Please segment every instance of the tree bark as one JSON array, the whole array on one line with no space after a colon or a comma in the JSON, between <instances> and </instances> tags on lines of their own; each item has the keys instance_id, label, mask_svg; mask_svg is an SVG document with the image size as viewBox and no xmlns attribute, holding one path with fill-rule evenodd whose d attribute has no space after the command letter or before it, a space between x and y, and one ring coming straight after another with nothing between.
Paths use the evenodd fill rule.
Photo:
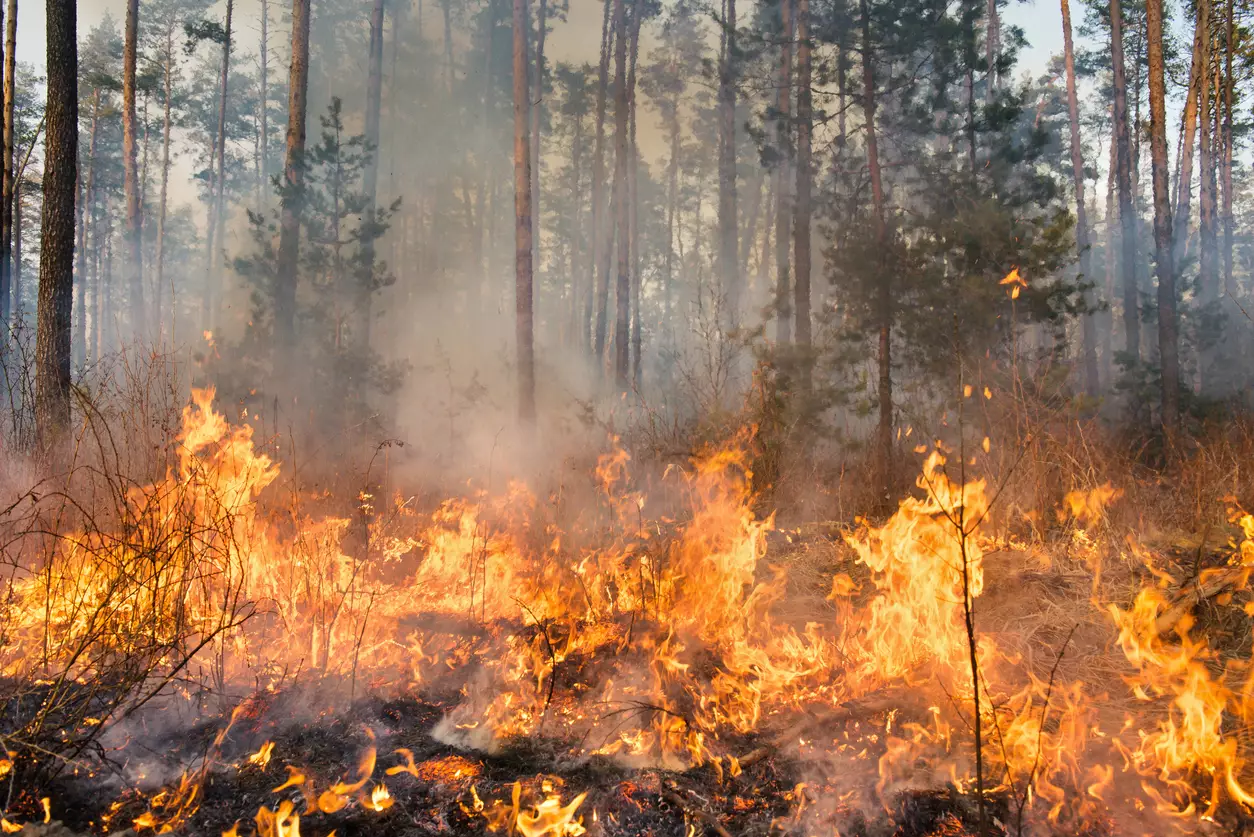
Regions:
<instances>
[{"instance_id":1,"label":"tree bark","mask_svg":"<svg viewBox=\"0 0 1254 837\"><path fill-rule=\"evenodd\" d=\"M598 80L592 185L592 245L589 249L588 282L591 289L585 304L584 326L588 337L587 344L598 364L603 360L606 334L606 311L608 303L608 262L603 260L602 253L606 251L612 238L607 231L610 226L604 219L605 141L605 122L608 93L608 73L611 46L614 36L610 14L612 0L604 0L601 50Z\"/></svg>"},{"instance_id":2,"label":"tree bark","mask_svg":"<svg viewBox=\"0 0 1254 837\"><path fill-rule=\"evenodd\" d=\"M1185 256L1189 234L1192 196L1192 176L1201 85L1205 72L1205 35L1209 26L1209 12L1210 0L1197 0L1193 49L1188 88L1181 126L1181 149L1173 230L1173 259L1178 270Z\"/></svg>"},{"instance_id":3,"label":"tree bark","mask_svg":"<svg viewBox=\"0 0 1254 837\"><path fill-rule=\"evenodd\" d=\"M130 321L134 336L142 340L146 336L147 326L143 295L143 268L142 215L137 154L136 103L136 78L139 0L128 0L125 27L122 94L123 100L123 144L125 196L127 211L127 250L128 258L126 268Z\"/></svg>"},{"instance_id":4,"label":"tree bark","mask_svg":"<svg viewBox=\"0 0 1254 837\"><path fill-rule=\"evenodd\" d=\"M67 433L70 421L71 350L71 308L73 289L75 190L78 136L78 109L77 4L56 0L48 0L46 7L47 72L46 132L38 314L35 367L36 387L35 410L37 446L46 451L59 444Z\"/></svg>"},{"instance_id":5,"label":"tree bark","mask_svg":"<svg viewBox=\"0 0 1254 837\"><path fill-rule=\"evenodd\" d=\"M640 302L642 277L640 272L638 226L638 165L639 153L636 140L636 87L640 29L643 15L643 8L639 0L634 0L633 7L629 61L628 90L628 151L627 198L629 209L627 244L631 284L631 340L630 365L635 392L640 393L642 385L642 328Z\"/></svg>"},{"instance_id":6,"label":"tree bark","mask_svg":"<svg viewBox=\"0 0 1254 837\"><path fill-rule=\"evenodd\" d=\"M232 21L234 0L227 0L225 20L225 36L219 85L220 89L216 144L217 171L214 180L207 240L205 302L203 328L211 332L217 325L219 308L221 304L221 281L219 255L224 248L225 234L224 204L226 119L232 36Z\"/></svg>"},{"instance_id":7,"label":"tree bark","mask_svg":"<svg viewBox=\"0 0 1254 837\"><path fill-rule=\"evenodd\" d=\"M618 392L625 393L629 385L629 320L630 286L629 219L630 213L627 184L628 168L628 115L627 54L628 38L625 0L615 0L615 28L616 32L615 57L615 171L617 244L616 309L616 324L614 336L615 384Z\"/></svg>"},{"instance_id":8,"label":"tree bark","mask_svg":"<svg viewBox=\"0 0 1254 837\"><path fill-rule=\"evenodd\" d=\"M268 141L269 137L268 118L269 89L268 80L268 37L269 9L268 0L260 0L259 70L260 124L260 157L259 174L261 182L261 194L259 198L258 212L263 210L266 202L265 191L269 182L268 157Z\"/></svg>"},{"instance_id":9,"label":"tree bark","mask_svg":"<svg viewBox=\"0 0 1254 837\"><path fill-rule=\"evenodd\" d=\"M675 89L667 119L669 135L669 157L667 165L667 243L665 259L665 280L663 314L667 349L674 349L673 299L675 286L676 232L678 213L679 164L681 149L680 95ZM673 74L678 72L677 62L673 62L668 71Z\"/></svg>"},{"instance_id":10,"label":"tree bark","mask_svg":"<svg viewBox=\"0 0 1254 837\"><path fill-rule=\"evenodd\" d=\"M310 0L292 0L292 40L284 179L274 304L275 333L281 350L290 354L295 342L295 305L304 181L304 153L305 149L310 19Z\"/></svg>"},{"instance_id":11,"label":"tree bark","mask_svg":"<svg viewBox=\"0 0 1254 837\"><path fill-rule=\"evenodd\" d=\"M1069 0L1061 0L1065 67L1070 133L1072 171L1076 202L1076 237L1081 277L1084 282L1092 282L1091 259L1091 243L1086 204L1083 156L1081 140L1072 33ZM1097 396L1099 389L1096 354L1096 326L1093 313L1086 313L1082 320L1083 367L1086 392L1091 396ZM1093 296L1091 291L1085 293L1086 304L1092 308Z\"/></svg>"},{"instance_id":12,"label":"tree bark","mask_svg":"<svg viewBox=\"0 0 1254 837\"><path fill-rule=\"evenodd\" d=\"M1236 294L1233 284L1233 245L1234 229L1233 206L1233 113L1235 80L1233 66L1233 55L1237 48L1234 14L1234 0L1228 0L1226 14L1224 59L1225 63L1223 99L1224 107L1220 140L1222 148L1221 155L1222 224L1223 236L1223 281L1225 292L1230 295Z\"/></svg>"},{"instance_id":13,"label":"tree bark","mask_svg":"<svg viewBox=\"0 0 1254 837\"><path fill-rule=\"evenodd\" d=\"M363 173L363 190L367 203L371 224L376 212L382 96L383 30L385 0L374 0L370 21L369 63L365 120L365 137L370 157ZM370 351L373 313L372 304L374 291L375 241L374 233L369 230L363 241L363 266L357 289L357 339L359 349L365 353Z\"/></svg>"},{"instance_id":14,"label":"tree bark","mask_svg":"<svg viewBox=\"0 0 1254 837\"><path fill-rule=\"evenodd\" d=\"M1111 34L1111 49L1114 95L1114 133L1117 151L1116 181L1117 185L1122 258L1121 269L1124 310L1125 351L1133 366L1140 363L1140 323L1139 296L1136 278L1137 270L1136 221L1132 199L1131 170L1131 153L1127 109L1127 93L1122 30L1122 8L1119 0L1110 0Z\"/></svg>"},{"instance_id":15,"label":"tree bark","mask_svg":"<svg viewBox=\"0 0 1254 837\"><path fill-rule=\"evenodd\" d=\"M163 303L166 230L168 207L168 190L171 161L172 99L173 90L174 29L171 23L165 34L165 60L163 70L164 93L163 114L161 179L157 220L157 229L155 249L155 271L154 314L157 339L163 338L166 320ZM173 305L173 293L171 289L171 304Z\"/></svg>"},{"instance_id":16,"label":"tree bark","mask_svg":"<svg viewBox=\"0 0 1254 837\"><path fill-rule=\"evenodd\" d=\"M809 0L797 0L797 155L796 212L794 223L795 297L796 337L798 345L808 350L811 344L811 204L812 152L811 143L812 121L811 70L811 48L809 40ZM809 388L809 360L803 357L802 386Z\"/></svg>"},{"instance_id":17,"label":"tree bark","mask_svg":"<svg viewBox=\"0 0 1254 837\"><path fill-rule=\"evenodd\" d=\"M74 345L72 354L84 363L88 356L86 335L87 309L86 302L87 280L86 260L88 255L87 234L90 227L95 243L94 215L95 203L95 180L100 113L100 88L93 90L91 123L88 153L86 179L81 178L81 173L76 172L75 195L79 196L81 188L82 203L77 207L77 217L81 220L78 232L77 261L78 290L77 299L78 314L74 318ZM93 328L99 327L93 312Z\"/></svg>"},{"instance_id":18,"label":"tree bark","mask_svg":"<svg viewBox=\"0 0 1254 837\"><path fill-rule=\"evenodd\" d=\"M541 257L540 219L544 216L539 210L541 189L540 178L540 159L542 128L543 88L548 5L546 0L539 0L536 36L536 53L532 65L534 69L531 98L529 105L530 115L531 156L530 167L532 203L536 211L533 219L532 232L533 241L532 248L534 267L538 268Z\"/></svg>"},{"instance_id":19,"label":"tree bark","mask_svg":"<svg viewBox=\"0 0 1254 837\"><path fill-rule=\"evenodd\" d=\"M878 356L878 396L879 418L877 430L877 451L879 459L879 482L884 502L891 496L893 473L893 419L891 357L892 293L889 274L881 264L877 275L879 291L877 308L879 337ZM874 72L874 52L871 36L869 0L860 0L862 39L862 69L867 162L872 192L874 226L880 254L888 244L884 195L878 151L877 127L875 122L876 96Z\"/></svg>"},{"instance_id":20,"label":"tree bark","mask_svg":"<svg viewBox=\"0 0 1254 837\"><path fill-rule=\"evenodd\" d=\"M1163 52L1163 0L1146 0L1147 24L1151 150L1154 209L1154 232L1156 255L1159 348L1161 365L1162 405L1161 422L1169 453L1174 441L1179 417L1179 367L1175 280L1172 252L1172 222L1169 196Z\"/></svg>"},{"instance_id":21,"label":"tree bark","mask_svg":"<svg viewBox=\"0 0 1254 837\"><path fill-rule=\"evenodd\" d=\"M741 271L737 256L737 219L736 100L735 76L736 70L736 11L735 0L724 0L725 16L722 22L722 46L719 70L719 136L718 171L719 274L722 288L723 303L726 307L724 322L730 329L738 328L740 320L741 292Z\"/></svg>"},{"instance_id":22,"label":"tree bark","mask_svg":"<svg viewBox=\"0 0 1254 837\"><path fill-rule=\"evenodd\" d=\"M775 220L776 278L776 339L781 346L792 342L792 296L790 272L790 237L792 206L789 179L791 100L791 74L793 29L791 7L793 0L780 0L781 23L780 60L778 71L776 107L776 137L778 157L776 164L776 216Z\"/></svg>"},{"instance_id":23,"label":"tree bark","mask_svg":"<svg viewBox=\"0 0 1254 837\"><path fill-rule=\"evenodd\" d=\"M525 426L535 421L535 390L533 328L533 282L531 166L527 43L528 37L527 0L513 0L513 100L514 136L516 346L518 370L519 419Z\"/></svg>"},{"instance_id":24,"label":"tree bark","mask_svg":"<svg viewBox=\"0 0 1254 837\"><path fill-rule=\"evenodd\" d=\"M1199 287L1202 304L1215 303L1219 297L1219 280L1217 258L1215 151L1213 141L1213 128L1216 93L1213 82L1214 70L1213 40L1208 26L1204 46L1203 70L1199 92L1199 178ZM1204 379L1209 370L1203 368Z\"/></svg>"},{"instance_id":25,"label":"tree bark","mask_svg":"<svg viewBox=\"0 0 1254 837\"><path fill-rule=\"evenodd\" d=\"M3 163L0 175L0 241L0 332L10 323L12 311L20 309L15 295L17 267L13 256L15 184L14 158L15 150L15 100L17 0L7 0L6 32L3 55Z\"/></svg>"}]
</instances>

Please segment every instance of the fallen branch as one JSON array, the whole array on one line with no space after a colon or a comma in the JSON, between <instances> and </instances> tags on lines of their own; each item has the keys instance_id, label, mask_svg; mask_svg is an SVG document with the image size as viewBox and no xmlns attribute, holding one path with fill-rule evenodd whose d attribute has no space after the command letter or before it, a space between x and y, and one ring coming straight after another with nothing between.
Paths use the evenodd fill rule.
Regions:
<instances>
[{"instance_id":1,"label":"fallen branch","mask_svg":"<svg viewBox=\"0 0 1254 837\"><path fill-rule=\"evenodd\" d=\"M716 816L696 806L676 792L664 789L661 793L662 798L678 807L688 815L703 822L720 837L732 837Z\"/></svg>"}]
</instances>

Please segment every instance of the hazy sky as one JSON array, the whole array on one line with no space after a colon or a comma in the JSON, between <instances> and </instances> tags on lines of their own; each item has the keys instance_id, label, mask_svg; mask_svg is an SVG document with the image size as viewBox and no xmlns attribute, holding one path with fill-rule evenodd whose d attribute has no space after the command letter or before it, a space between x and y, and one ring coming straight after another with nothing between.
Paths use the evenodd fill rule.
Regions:
<instances>
[{"instance_id":1,"label":"hazy sky","mask_svg":"<svg viewBox=\"0 0 1254 837\"><path fill-rule=\"evenodd\" d=\"M1022 26L1032 44L1023 57L1023 68L1036 72L1044 68L1050 55L1061 50L1061 17L1058 4L1038 0L1013 4L1004 15L1007 22ZM18 58L41 66L44 62L44 33L45 3L38 0L27 0L19 5ZM80 34L84 34L99 22L108 10L120 21L124 17L125 0L78 0ZM584 31L583 22L590 21L594 32L600 21L599 0L572 0L572 28ZM557 50L566 46L573 57L595 57L596 47L595 39L590 45L584 38L563 39L560 23L553 35ZM237 0L237 15L250 19L251 6L257 5L255 0ZM252 30L251 20L245 20L247 27ZM584 56L585 48L592 54ZM365 6L368 0L360 0Z\"/></svg>"}]
</instances>

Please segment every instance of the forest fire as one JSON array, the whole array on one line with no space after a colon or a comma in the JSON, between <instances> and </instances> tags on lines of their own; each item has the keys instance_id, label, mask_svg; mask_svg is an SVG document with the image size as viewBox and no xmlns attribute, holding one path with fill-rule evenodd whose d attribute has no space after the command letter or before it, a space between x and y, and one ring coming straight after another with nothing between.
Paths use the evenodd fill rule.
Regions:
<instances>
[{"instance_id":1,"label":"forest fire","mask_svg":"<svg viewBox=\"0 0 1254 837\"><path fill-rule=\"evenodd\" d=\"M994 526L994 500L984 479L954 482L942 451L928 453L917 488L882 525L847 529L816 568L768 545L774 522L754 512L748 433L665 474L683 509L658 513L623 448L611 447L595 473L596 497L563 528L526 487L450 500L424 515L400 500L354 541L352 519L308 519L266 502L281 467L257 449L249 426L228 424L204 389L184 411L179 464L160 482L128 491L128 516L117 533L63 533L27 576L12 583L4 613L3 674L29 684L39 709L10 731L3 771L33 774L42 754L25 745L53 712L83 726L131 728L97 768L88 752L73 757L75 806L105 763L128 760L143 735L129 720L136 704L107 702L118 659L147 659L133 693L140 700L196 702L191 671L222 689L254 688L177 781L153 791L129 790L95 815L108 831L122 822L139 833L213 828L223 806L211 786L239 783L269 796L254 810L256 835L326 834L346 817L423 810L451 828L536 836L635 833L639 818L675 810L696 829L727 833L719 815L767 818L796 833L857 833L870 820L933 822L909 833L1135 832L1113 822L1206 822L1252 805L1241 724L1250 722L1254 676L1191 635L1193 618L1175 597L1190 594L1142 547L1131 548L1153 573L1130 607L1107 601L1094 572L1092 602L1057 645L1002 646L1009 624L968 618L994 585L1023 570L1032 547ZM358 722L360 744L297 742L345 710L332 685L347 680L424 710L424 721L395 714ZM1060 509L1074 533L1060 561L1069 574L1100 560L1094 526L1117 492L1106 486L1067 497ZM1227 601L1244 590L1254 566L1254 516L1237 516L1245 537L1223 566L1206 569L1195 583ZM1072 648L1081 623L1104 631L1121 654ZM4 827L15 832L63 812L55 796ZM532 780L501 775L507 764L545 764L551 771ZM308 717L293 728L280 707L300 694ZM1063 660L1080 652L1086 655L1077 678ZM246 836L251 826L222 823L222 833ZM1015 619L1033 619L1033 603L1018 603Z\"/></svg>"}]
</instances>

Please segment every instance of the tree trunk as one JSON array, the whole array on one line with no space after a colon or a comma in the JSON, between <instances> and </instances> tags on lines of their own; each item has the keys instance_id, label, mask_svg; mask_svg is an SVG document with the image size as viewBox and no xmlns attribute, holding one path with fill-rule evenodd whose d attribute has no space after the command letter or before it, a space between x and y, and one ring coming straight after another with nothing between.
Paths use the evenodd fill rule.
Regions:
<instances>
[{"instance_id":1,"label":"tree trunk","mask_svg":"<svg viewBox=\"0 0 1254 837\"><path fill-rule=\"evenodd\" d=\"M77 264L78 286L77 303L78 313L74 320L74 345L73 354L84 363L88 357L86 335L86 298L87 282L86 259L88 254L87 241L88 228L92 228L94 246L95 229L91 227L94 220L95 194L95 181L100 105L100 88L93 90L93 108L90 133L86 178L80 183L80 175L76 174L75 195L79 196L81 187L82 202L78 209L78 217L82 220L78 231Z\"/></svg>"},{"instance_id":2,"label":"tree trunk","mask_svg":"<svg viewBox=\"0 0 1254 837\"><path fill-rule=\"evenodd\" d=\"M174 56L174 30L172 25L165 34L165 60L163 69L164 85L161 180L156 234L154 312L156 324L156 335L159 340L164 336L166 318L163 304L166 229L168 206L168 190L171 161L172 95L172 79ZM171 306L174 302L173 293L171 289Z\"/></svg>"},{"instance_id":3,"label":"tree trunk","mask_svg":"<svg viewBox=\"0 0 1254 837\"><path fill-rule=\"evenodd\" d=\"M722 25L722 47L719 70L719 134L718 171L719 275L721 283L723 303L726 307L724 322L731 329L737 328L740 322L741 288L740 267L737 256L737 223L736 98L735 77L737 60L736 55L736 13L735 0L723 0L725 15Z\"/></svg>"},{"instance_id":4,"label":"tree trunk","mask_svg":"<svg viewBox=\"0 0 1254 837\"><path fill-rule=\"evenodd\" d=\"M1231 296L1235 294L1233 283L1233 245L1234 229L1233 206L1233 114L1235 81L1233 66L1233 53L1238 49L1234 17L1234 0L1228 0L1226 13L1224 58L1223 121L1220 133L1221 153L1222 224L1223 230L1223 282L1225 293Z\"/></svg>"},{"instance_id":5,"label":"tree trunk","mask_svg":"<svg viewBox=\"0 0 1254 837\"><path fill-rule=\"evenodd\" d=\"M531 166L527 42L528 37L527 0L513 0L513 93L514 143L515 233L516 327L519 400L519 421L528 426L535 421L535 383L533 345L533 282Z\"/></svg>"},{"instance_id":6,"label":"tree trunk","mask_svg":"<svg viewBox=\"0 0 1254 837\"><path fill-rule=\"evenodd\" d=\"M13 194L14 195L12 233L12 292L14 317L19 318L23 315L22 294L22 243L23 221L22 207L24 183L20 176L15 179Z\"/></svg>"},{"instance_id":7,"label":"tree trunk","mask_svg":"<svg viewBox=\"0 0 1254 837\"><path fill-rule=\"evenodd\" d=\"M1000 23L998 5L998 0L987 0L986 9L986 56L987 70L986 75L987 81L986 98L989 103L993 102L997 88L998 80L997 66L1000 47Z\"/></svg>"},{"instance_id":8,"label":"tree trunk","mask_svg":"<svg viewBox=\"0 0 1254 837\"><path fill-rule=\"evenodd\" d=\"M289 91L289 105L284 174L285 184L282 194L281 222L274 304L275 333L281 349L288 354L294 349L297 270L299 257L301 217L303 209L304 150L305 146L310 22L310 0L292 0L292 40Z\"/></svg>"},{"instance_id":9,"label":"tree trunk","mask_svg":"<svg viewBox=\"0 0 1254 837\"><path fill-rule=\"evenodd\" d=\"M269 88L268 83L268 29L269 19L268 0L260 0L259 72L260 124L260 136L259 175L261 182L261 193L257 211L261 212L266 205L265 192L269 182L268 159L268 140L269 136L268 117Z\"/></svg>"},{"instance_id":10,"label":"tree trunk","mask_svg":"<svg viewBox=\"0 0 1254 837\"><path fill-rule=\"evenodd\" d=\"M598 80L596 126L593 169L592 201L593 246L590 250L589 280L595 287L595 294L590 294L586 307L586 320L591 331L589 343L598 366L603 362L606 342L609 274L609 255L613 239L612 226L604 216L605 144L605 123L608 93L608 75L611 49L617 31L611 24L610 12L612 0L604 0L601 54Z\"/></svg>"},{"instance_id":11,"label":"tree trunk","mask_svg":"<svg viewBox=\"0 0 1254 837\"><path fill-rule=\"evenodd\" d=\"M776 280L776 340L781 346L791 342L792 296L790 273L790 235L792 208L789 179L791 99L791 76L793 27L791 10L792 0L780 0L781 28L776 107L776 138L778 158L776 162L776 215L775 220Z\"/></svg>"},{"instance_id":12,"label":"tree trunk","mask_svg":"<svg viewBox=\"0 0 1254 837\"><path fill-rule=\"evenodd\" d=\"M615 384L618 392L625 393L629 385L629 362L630 251L629 247L630 215L628 188L628 101L627 68L628 38L626 11L626 0L615 0L615 27L616 31L615 60L615 163L617 259L616 294L616 323L614 336Z\"/></svg>"},{"instance_id":13,"label":"tree trunk","mask_svg":"<svg viewBox=\"0 0 1254 837\"><path fill-rule=\"evenodd\" d=\"M1067 97L1070 129L1071 157L1073 180L1076 198L1076 237L1081 277L1084 282L1092 282L1091 259L1091 241L1086 208L1084 169L1081 140L1069 0L1061 0ZM1083 367L1086 392L1091 396L1096 396L1099 390L1096 350L1096 331L1093 313L1086 313L1082 319L1083 345ZM1092 292L1085 292L1086 304L1092 308L1093 298Z\"/></svg>"},{"instance_id":14,"label":"tree trunk","mask_svg":"<svg viewBox=\"0 0 1254 837\"><path fill-rule=\"evenodd\" d=\"M1158 307L1158 331L1161 366L1162 406L1162 428L1170 450L1178 424L1179 368L1175 281L1172 253L1172 223L1169 197L1163 52L1163 0L1147 0L1147 13L1151 148Z\"/></svg>"},{"instance_id":15,"label":"tree trunk","mask_svg":"<svg viewBox=\"0 0 1254 837\"><path fill-rule=\"evenodd\" d=\"M893 421L891 357L892 299L889 272L881 264L877 277L879 289L877 311L879 321L878 380L879 421L877 431L877 452L882 499L886 501L891 494L893 473ZM874 57L868 0L860 0L862 37L862 69L867 162L871 185L875 232L881 255L888 243L887 236L885 201L878 150L877 128L875 123L876 95L874 72Z\"/></svg>"},{"instance_id":16,"label":"tree trunk","mask_svg":"<svg viewBox=\"0 0 1254 837\"><path fill-rule=\"evenodd\" d=\"M369 64L365 121L365 135L369 156L363 175L363 190L372 224L376 211L382 95L383 31L385 0L374 0L370 21ZM356 338L360 351L368 353L371 345L372 314L372 301L374 292L375 234L373 230L367 230L362 242L363 262L361 274L358 280L356 311L358 320Z\"/></svg>"},{"instance_id":17,"label":"tree trunk","mask_svg":"<svg viewBox=\"0 0 1254 837\"><path fill-rule=\"evenodd\" d=\"M676 234L678 211L679 162L681 146L680 97L677 89L673 96L668 117L669 143L669 157L667 167L667 242L665 258L665 280L663 314L666 345L671 350L675 349L673 311L673 304L675 284ZM673 64L669 71L676 72L676 68Z\"/></svg>"},{"instance_id":18,"label":"tree trunk","mask_svg":"<svg viewBox=\"0 0 1254 837\"><path fill-rule=\"evenodd\" d=\"M142 216L137 154L136 108L136 78L139 0L128 0L125 27L122 92L123 102L123 144L125 195L127 210L127 259L126 270L130 320L130 328L137 339L144 339L147 328L143 296L143 271Z\"/></svg>"},{"instance_id":19,"label":"tree trunk","mask_svg":"<svg viewBox=\"0 0 1254 837\"><path fill-rule=\"evenodd\" d=\"M35 412L37 446L46 451L61 442L69 428L71 368L71 310L73 287L75 191L78 135L78 111L77 4L56 0L48 0L46 7L47 74L46 131L38 313L35 366L36 389Z\"/></svg>"},{"instance_id":20,"label":"tree trunk","mask_svg":"<svg viewBox=\"0 0 1254 837\"><path fill-rule=\"evenodd\" d=\"M17 0L8 0L4 49L3 92L3 163L0 175L0 274L0 330L4 329L11 321L12 310L20 310L16 295L16 279L17 267L13 256L15 184L14 158L15 150L15 123L14 119L16 59ZM10 297L15 300L10 307Z\"/></svg>"},{"instance_id":21,"label":"tree trunk","mask_svg":"<svg viewBox=\"0 0 1254 837\"><path fill-rule=\"evenodd\" d=\"M1219 299L1219 278L1216 257L1217 253L1215 152L1213 140L1213 126L1217 95L1213 84L1214 68L1213 41L1208 27L1205 39L1203 69L1199 93L1199 178L1199 290L1203 304L1212 304ZM1204 379L1209 370L1203 367Z\"/></svg>"},{"instance_id":22,"label":"tree trunk","mask_svg":"<svg viewBox=\"0 0 1254 837\"><path fill-rule=\"evenodd\" d=\"M1104 240L1105 274L1105 298L1108 303L1113 303L1117 281L1116 233L1117 221L1117 208L1115 184L1117 164L1117 145L1113 138L1113 116L1111 122L1112 133L1109 148L1106 184ZM1114 361L1113 338L1115 330L1113 310L1109 305L1102 315L1102 321L1099 330L1101 337L1102 375L1107 389L1114 383ZM1113 102L1109 110L1113 114Z\"/></svg>"},{"instance_id":23,"label":"tree trunk","mask_svg":"<svg viewBox=\"0 0 1254 837\"><path fill-rule=\"evenodd\" d=\"M1135 365L1140 363L1140 322L1139 299L1136 277L1137 271L1136 220L1132 201L1131 164L1122 27L1122 8L1119 0L1110 0L1111 32L1111 49L1114 95L1114 135L1117 148L1116 178L1118 197L1122 258L1121 269L1124 310L1125 350L1130 362Z\"/></svg>"},{"instance_id":24,"label":"tree trunk","mask_svg":"<svg viewBox=\"0 0 1254 837\"><path fill-rule=\"evenodd\" d=\"M540 210L540 159L542 128L543 86L545 55L545 45L547 30L547 0L539 0L536 40L536 54L532 65L534 70L531 98L529 105L530 113L531 158L530 165L532 205L535 210L532 228L532 249L534 266L538 268L541 257L540 222L544 214Z\"/></svg>"},{"instance_id":25,"label":"tree trunk","mask_svg":"<svg viewBox=\"0 0 1254 837\"><path fill-rule=\"evenodd\" d=\"M1200 92L1205 71L1205 34L1208 30L1210 0L1197 0L1193 50L1188 89L1182 119L1181 132L1182 136L1177 189L1177 199L1173 229L1173 257L1176 267L1180 268L1185 255L1189 235L1192 192L1192 175L1196 138Z\"/></svg>"},{"instance_id":26,"label":"tree trunk","mask_svg":"<svg viewBox=\"0 0 1254 837\"><path fill-rule=\"evenodd\" d=\"M794 221L795 295L796 339L799 346L808 351L811 343L811 203L812 154L811 143L812 121L811 72L811 47L809 41L809 0L797 0L797 154L796 213ZM809 363L807 358L802 358L802 386L809 388Z\"/></svg>"},{"instance_id":27,"label":"tree trunk","mask_svg":"<svg viewBox=\"0 0 1254 837\"><path fill-rule=\"evenodd\" d=\"M225 31L220 78L219 108L216 139L217 172L215 177L207 239L205 304L203 328L209 332L216 328L222 293L219 255L224 248L226 233L223 212L224 208L226 117L228 102L228 89L232 40L232 20L234 0L227 0L225 20Z\"/></svg>"},{"instance_id":28,"label":"tree trunk","mask_svg":"<svg viewBox=\"0 0 1254 837\"><path fill-rule=\"evenodd\" d=\"M640 272L638 226L638 166L639 154L636 138L636 87L640 29L643 15L642 4L636 0L633 4L628 83L628 107L629 113L628 146L627 197L629 211L627 245L631 279L631 341L630 364L635 391L640 394L642 385L642 327L640 306L642 277Z\"/></svg>"}]
</instances>

